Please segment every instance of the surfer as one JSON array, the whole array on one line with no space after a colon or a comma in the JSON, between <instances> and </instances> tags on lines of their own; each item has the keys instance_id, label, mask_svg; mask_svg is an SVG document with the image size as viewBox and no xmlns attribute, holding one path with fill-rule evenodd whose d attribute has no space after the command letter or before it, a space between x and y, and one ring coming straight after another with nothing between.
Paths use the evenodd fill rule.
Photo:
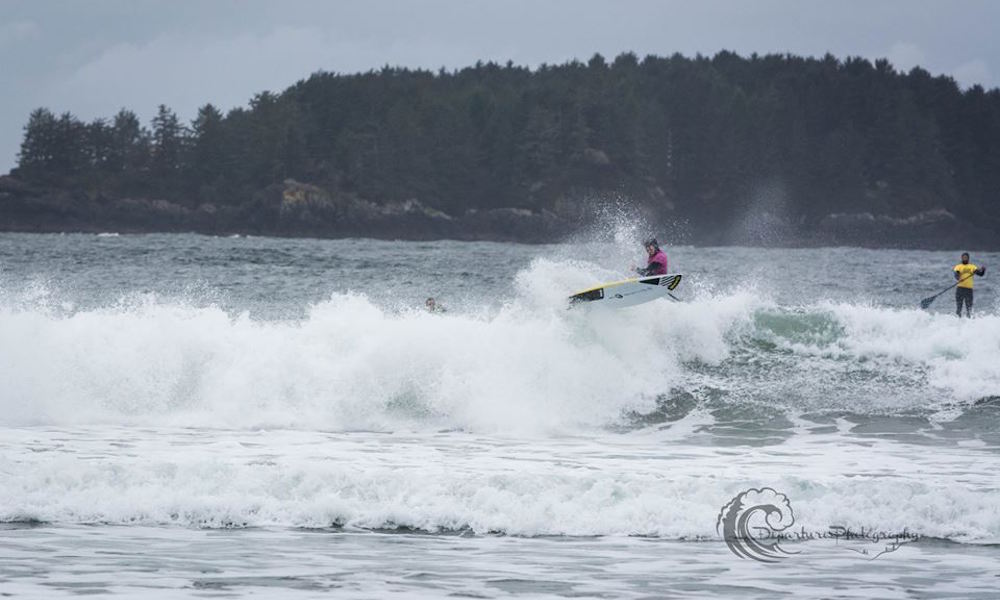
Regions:
<instances>
[{"instance_id":1,"label":"surfer","mask_svg":"<svg viewBox=\"0 0 1000 600\"><path fill-rule=\"evenodd\" d=\"M956 310L958 318L962 316L962 307L964 302L966 310L966 316L971 318L971 311L973 303L973 276L985 276L985 266L980 266L970 263L970 256L968 252L961 254L961 262L953 267L955 279L959 282L956 285Z\"/></svg>"},{"instance_id":2,"label":"surfer","mask_svg":"<svg viewBox=\"0 0 1000 600\"><path fill-rule=\"evenodd\" d=\"M635 270L640 276L661 275L668 274L668 260L666 255L660 247L655 237L651 237L644 241L645 248L648 255L647 264L644 268L638 266Z\"/></svg>"}]
</instances>

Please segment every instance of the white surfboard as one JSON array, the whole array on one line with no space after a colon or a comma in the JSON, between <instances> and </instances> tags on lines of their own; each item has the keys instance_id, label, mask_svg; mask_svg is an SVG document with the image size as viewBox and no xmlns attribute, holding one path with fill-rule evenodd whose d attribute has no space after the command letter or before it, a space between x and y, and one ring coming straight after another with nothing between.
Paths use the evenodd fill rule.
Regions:
<instances>
[{"instance_id":1,"label":"white surfboard","mask_svg":"<svg viewBox=\"0 0 1000 600\"><path fill-rule=\"evenodd\" d=\"M644 303L667 295L678 287L683 277L680 273L633 278L604 284L575 293L569 297L571 306L583 304L613 307L626 307Z\"/></svg>"}]
</instances>

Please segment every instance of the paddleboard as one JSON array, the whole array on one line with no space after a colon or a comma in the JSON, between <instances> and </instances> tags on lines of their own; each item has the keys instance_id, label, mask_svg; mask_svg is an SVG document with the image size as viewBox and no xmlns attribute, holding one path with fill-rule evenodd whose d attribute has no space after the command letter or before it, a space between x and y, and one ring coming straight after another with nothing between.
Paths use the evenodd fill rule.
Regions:
<instances>
[{"instance_id":1,"label":"paddleboard","mask_svg":"<svg viewBox=\"0 0 1000 600\"><path fill-rule=\"evenodd\" d=\"M571 306L585 304L612 307L626 307L644 303L666 296L680 285L683 276L679 274L666 274L626 279L621 281L607 283L575 293L569 297Z\"/></svg>"}]
</instances>

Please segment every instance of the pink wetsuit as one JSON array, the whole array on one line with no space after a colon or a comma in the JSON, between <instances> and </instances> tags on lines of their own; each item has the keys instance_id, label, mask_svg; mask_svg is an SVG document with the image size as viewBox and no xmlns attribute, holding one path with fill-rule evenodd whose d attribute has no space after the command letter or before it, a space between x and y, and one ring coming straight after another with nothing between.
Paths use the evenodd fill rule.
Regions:
<instances>
[{"instance_id":1,"label":"pink wetsuit","mask_svg":"<svg viewBox=\"0 0 1000 600\"><path fill-rule=\"evenodd\" d=\"M668 260L666 255L662 249L657 249L657 252L648 258L646 272L647 275L663 275L668 273Z\"/></svg>"}]
</instances>

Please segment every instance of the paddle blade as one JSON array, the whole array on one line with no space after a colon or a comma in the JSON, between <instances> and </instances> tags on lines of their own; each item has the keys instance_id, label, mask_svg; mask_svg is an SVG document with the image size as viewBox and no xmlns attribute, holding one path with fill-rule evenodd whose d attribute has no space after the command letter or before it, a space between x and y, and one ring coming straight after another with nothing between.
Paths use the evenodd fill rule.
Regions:
<instances>
[{"instance_id":1,"label":"paddle blade","mask_svg":"<svg viewBox=\"0 0 1000 600\"><path fill-rule=\"evenodd\" d=\"M926 309L931 305L929 304L933 303L937 296L934 296L923 299L920 304L922 309Z\"/></svg>"}]
</instances>

